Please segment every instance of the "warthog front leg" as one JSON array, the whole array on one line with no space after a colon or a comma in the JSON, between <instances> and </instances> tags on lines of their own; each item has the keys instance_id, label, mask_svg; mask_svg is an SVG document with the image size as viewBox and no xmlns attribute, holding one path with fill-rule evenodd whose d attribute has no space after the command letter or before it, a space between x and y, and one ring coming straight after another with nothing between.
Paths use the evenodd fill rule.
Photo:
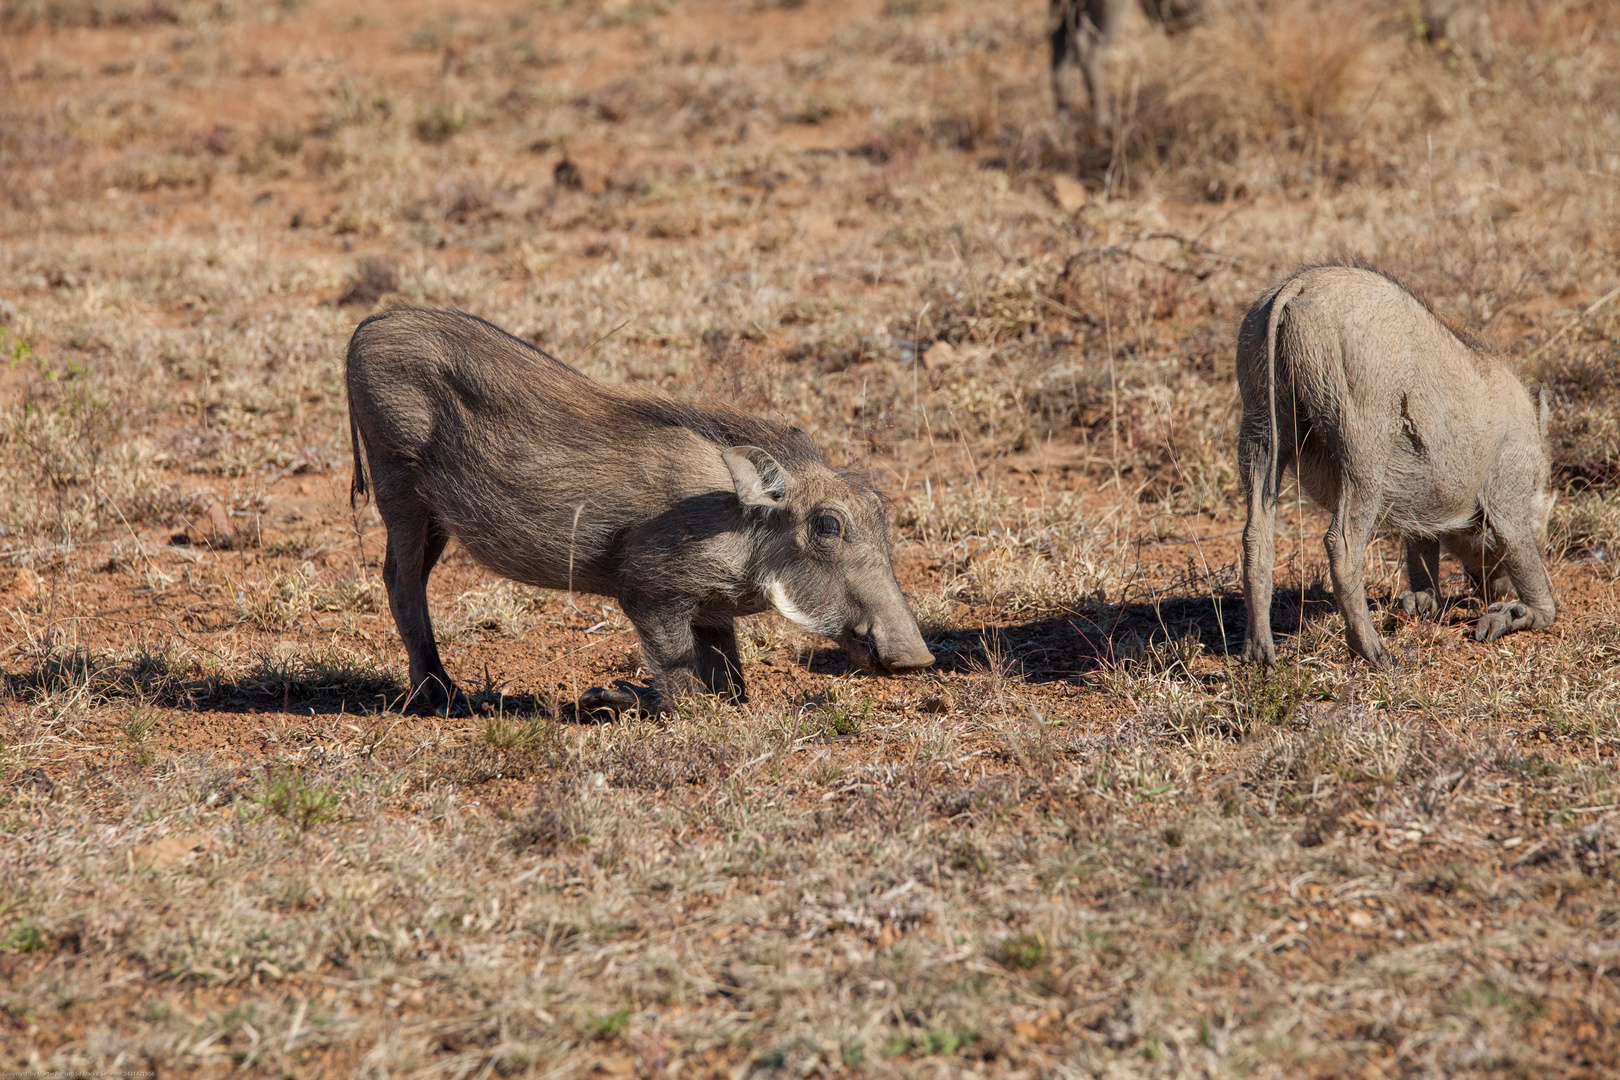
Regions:
<instances>
[{"instance_id":1,"label":"warthog front leg","mask_svg":"<svg viewBox=\"0 0 1620 1080\"><path fill-rule=\"evenodd\" d=\"M1502 563L1519 598L1517 602L1498 601L1492 603L1476 625L1476 640L1483 642L1493 641L1505 634L1522 630L1543 628L1551 624L1557 615L1548 574L1538 546L1534 541L1524 538L1510 544Z\"/></svg>"},{"instance_id":2,"label":"warthog front leg","mask_svg":"<svg viewBox=\"0 0 1620 1080\"><path fill-rule=\"evenodd\" d=\"M1407 538L1405 545L1405 555L1410 589L1399 596L1398 603L1405 614L1426 618L1438 618L1444 606L1439 580L1439 539L1431 537Z\"/></svg>"},{"instance_id":3,"label":"warthog front leg","mask_svg":"<svg viewBox=\"0 0 1620 1080\"><path fill-rule=\"evenodd\" d=\"M581 693L576 706L581 712L589 713L604 710L617 714L623 712L641 712L651 715L658 715L660 711L657 692L651 687L638 685L626 680L616 680L611 687L592 687Z\"/></svg>"},{"instance_id":4,"label":"warthog front leg","mask_svg":"<svg viewBox=\"0 0 1620 1080\"><path fill-rule=\"evenodd\" d=\"M735 700L743 700L741 673L733 619L712 617L696 622L690 606L660 598L627 595L619 597L621 608L638 631L651 685L643 688L622 680L610 688L595 688L580 696L580 706L586 710L606 708L618 711L638 710L652 714L672 714L679 699L714 692Z\"/></svg>"},{"instance_id":5,"label":"warthog front leg","mask_svg":"<svg viewBox=\"0 0 1620 1080\"><path fill-rule=\"evenodd\" d=\"M695 620L692 626L695 645L697 677L707 691L727 698L741 704L747 700L741 666L734 619L730 617L714 617L700 621Z\"/></svg>"}]
</instances>

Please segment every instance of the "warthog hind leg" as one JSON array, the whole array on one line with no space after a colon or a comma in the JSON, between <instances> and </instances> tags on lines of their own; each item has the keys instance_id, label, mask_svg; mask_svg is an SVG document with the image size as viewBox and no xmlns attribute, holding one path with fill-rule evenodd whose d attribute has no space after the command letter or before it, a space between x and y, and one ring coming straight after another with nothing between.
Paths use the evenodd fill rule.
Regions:
<instances>
[{"instance_id":1,"label":"warthog hind leg","mask_svg":"<svg viewBox=\"0 0 1620 1080\"><path fill-rule=\"evenodd\" d=\"M1346 478L1341 483L1340 499L1324 541L1328 557L1335 601L1345 621L1348 641L1352 650L1376 666L1387 669L1393 668L1393 657L1381 641L1371 620L1365 594L1363 576L1366 548L1375 527L1380 506L1380 492ZM1355 459L1353 452L1346 456Z\"/></svg>"},{"instance_id":2,"label":"warthog hind leg","mask_svg":"<svg viewBox=\"0 0 1620 1080\"><path fill-rule=\"evenodd\" d=\"M1242 539L1243 550L1242 567L1246 622L1243 657L1245 661L1276 664L1276 650L1270 621L1275 555L1276 514L1282 478L1293 459L1293 430L1291 426L1281 434L1274 464L1271 454L1272 436L1268 428L1261 428L1267 421L1245 417L1245 431L1240 435L1239 458L1247 496L1247 517Z\"/></svg>"},{"instance_id":3,"label":"warthog hind leg","mask_svg":"<svg viewBox=\"0 0 1620 1080\"><path fill-rule=\"evenodd\" d=\"M448 534L433 521L430 509L418 504L403 504L396 501L385 504L390 509L385 522L388 536L383 575L391 609L408 655L412 702L447 712L458 699L456 687L443 667L430 620L426 589L427 579L449 540Z\"/></svg>"}]
</instances>

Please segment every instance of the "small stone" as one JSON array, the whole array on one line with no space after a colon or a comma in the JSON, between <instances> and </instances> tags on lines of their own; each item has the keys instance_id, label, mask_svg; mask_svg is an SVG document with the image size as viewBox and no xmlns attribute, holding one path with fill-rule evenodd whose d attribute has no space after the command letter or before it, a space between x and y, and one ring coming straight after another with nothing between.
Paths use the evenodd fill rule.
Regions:
<instances>
[{"instance_id":1,"label":"small stone","mask_svg":"<svg viewBox=\"0 0 1620 1080\"><path fill-rule=\"evenodd\" d=\"M199 834L163 838L135 848L132 853L132 861L137 865L160 869L190 859L206 842L206 837Z\"/></svg>"},{"instance_id":2,"label":"small stone","mask_svg":"<svg viewBox=\"0 0 1620 1080\"><path fill-rule=\"evenodd\" d=\"M0 595L9 600L25 600L35 596L39 588L39 580L32 570L24 567L0 568Z\"/></svg>"},{"instance_id":3,"label":"small stone","mask_svg":"<svg viewBox=\"0 0 1620 1080\"><path fill-rule=\"evenodd\" d=\"M1083 208L1088 202L1088 194L1084 186L1076 179L1067 175L1060 174L1053 177L1051 183L1051 192L1054 202L1064 213L1071 214Z\"/></svg>"},{"instance_id":4,"label":"small stone","mask_svg":"<svg viewBox=\"0 0 1620 1080\"><path fill-rule=\"evenodd\" d=\"M210 502L208 510L209 523L212 529L211 545L217 548L228 549L236 545L237 537L224 504L220 500L216 499Z\"/></svg>"},{"instance_id":5,"label":"small stone","mask_svg":"<svg viewBox=\"0 0 1620 1080\"><path fill-rule=\"evenodd\" d=\"M951 364L955 361L957 357L955 348L946 341L936 341L920 354L920 359L924 368L930 370L936 370Z\"/></svg>"}]
</instances>

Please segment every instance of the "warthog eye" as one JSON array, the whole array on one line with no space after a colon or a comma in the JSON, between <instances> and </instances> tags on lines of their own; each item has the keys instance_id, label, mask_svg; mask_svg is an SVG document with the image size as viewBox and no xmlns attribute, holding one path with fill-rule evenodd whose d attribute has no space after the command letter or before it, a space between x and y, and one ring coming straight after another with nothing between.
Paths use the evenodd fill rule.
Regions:
<instances>
[{"instance_id":1,"label":"warthog eye","mask_svg":"<svg viewBox=\"0 0 1620 1080\"><path fill-rule=\"evenodd\" d=\"M843 523L835 514L820 514L812 520L812 530L817 537L833 538L840 537L843 532Z\"/></svg>"}]
</instances>

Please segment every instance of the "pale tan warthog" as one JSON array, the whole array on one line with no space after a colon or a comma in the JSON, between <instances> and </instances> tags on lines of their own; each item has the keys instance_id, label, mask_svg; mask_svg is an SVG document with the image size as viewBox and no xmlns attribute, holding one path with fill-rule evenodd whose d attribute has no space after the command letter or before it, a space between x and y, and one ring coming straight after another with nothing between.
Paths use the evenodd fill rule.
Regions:
<instances>
[{"instance_id":1,"label":"pale tan warthog","mask_svg":"<svg viewBox=\"0 0 1620 1080\"><path fill-rule=\"evenodd\" d=\"M1443 607L1437 567L1441 548L1458 560L1489 606L1475 628L1478 641L1551 624L1557 613L1542 553L1552 503L1545 391L1538 404L1502 362L1457 337L1414 294L1381 273L1350 265L1304 268L1267 291L1248 311L1241 326L1235 365L1243 406L1238 455L1249 507L1242 549L1247 621L1244 658L1274 664L1276 654L1270 626L1275 520L1281 477L1292 463L1305 493L1334 516L1324 539L1336 603L1344 616L1350 648L1379 667L1393 664L1369 617L1363 582L1364 551L1376 528L1402 536L1411 589L1398 599L1406 613L1434 616ZM1501 600L1511 586L1519 601Z\"/></svg>"}]
</instances>

